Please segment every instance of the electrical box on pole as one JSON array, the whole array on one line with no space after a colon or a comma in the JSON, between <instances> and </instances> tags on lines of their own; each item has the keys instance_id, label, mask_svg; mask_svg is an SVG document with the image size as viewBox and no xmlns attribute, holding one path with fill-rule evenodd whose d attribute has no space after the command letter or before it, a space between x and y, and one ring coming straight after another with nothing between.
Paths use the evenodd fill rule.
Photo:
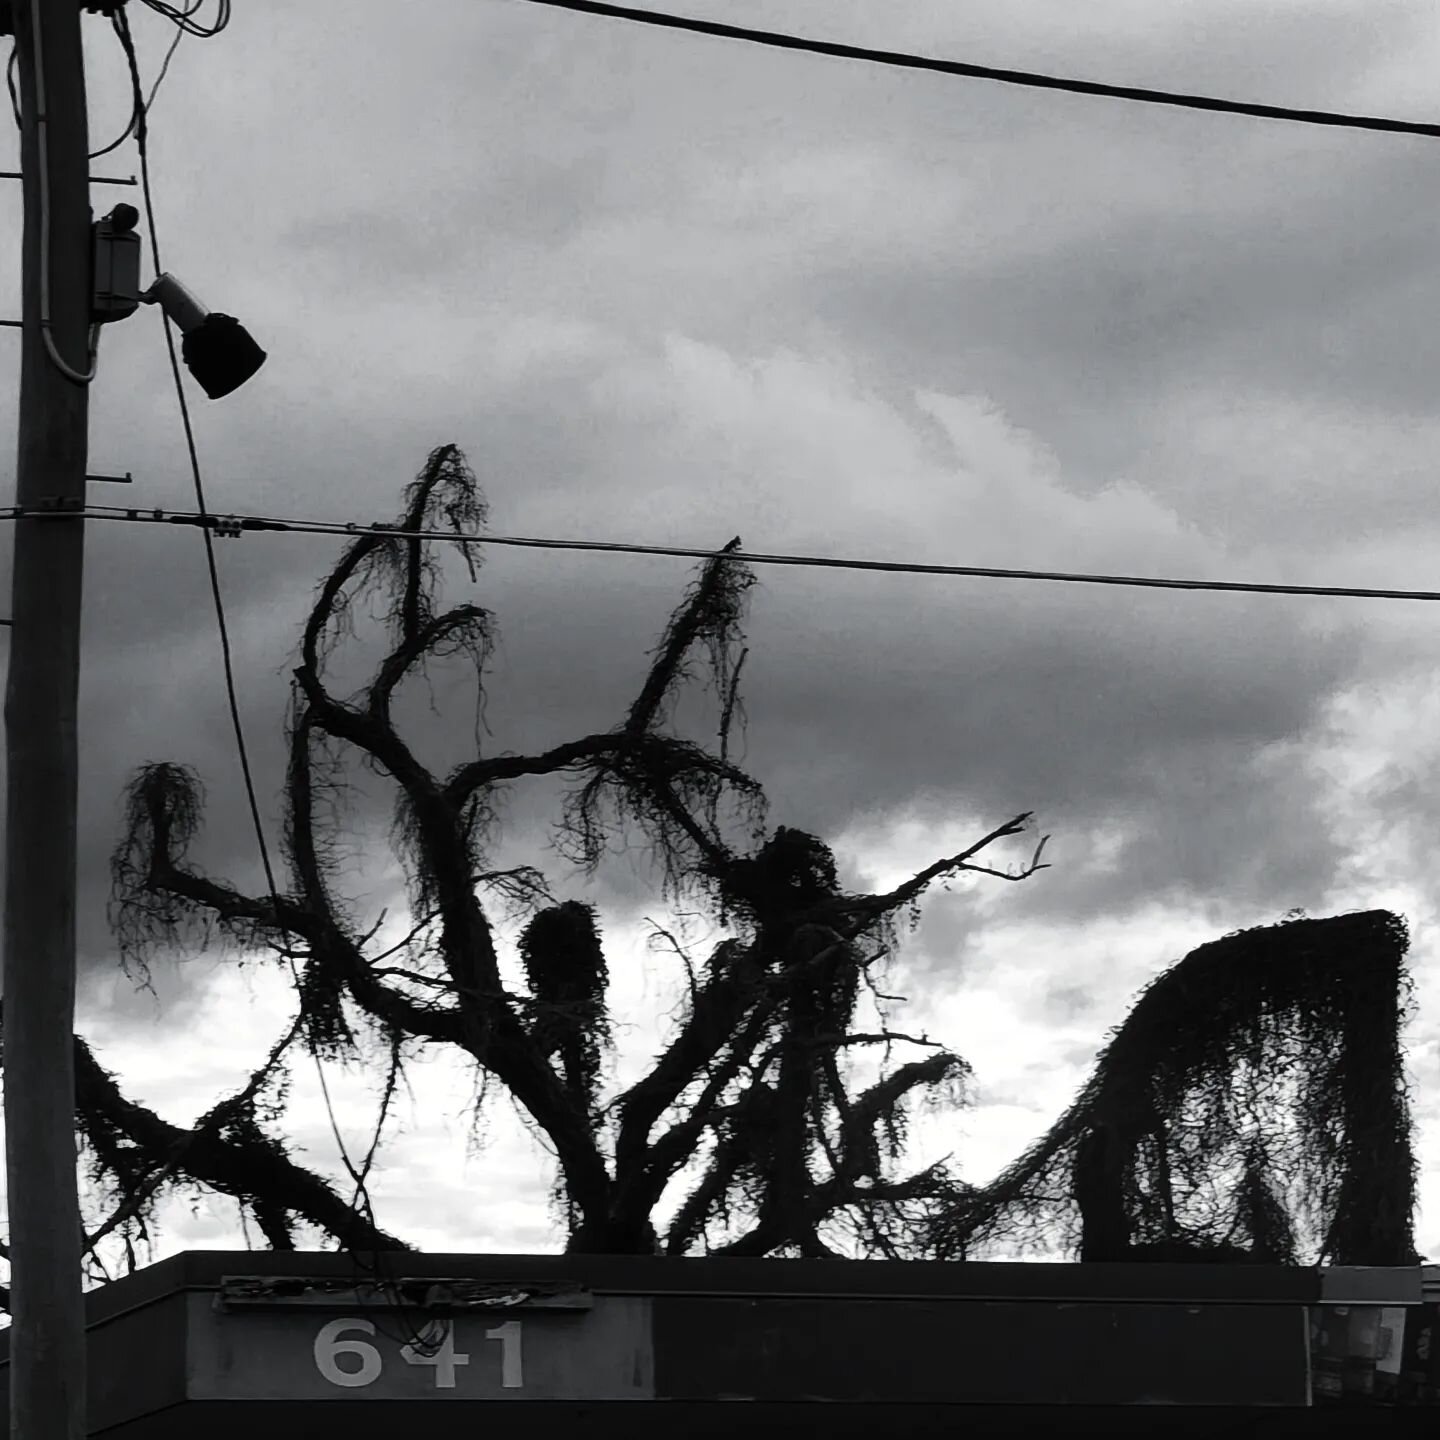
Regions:
<instances>
[{"instance_id":1,"label":"electrical box on pole","mask_svg":"<svg viewBox=\"0 0 1440 1440\"><path fill-rule=\"evenodd\" d=\"M93 281L91 314L93 323L102 324L126 318L138 308L140 300L141 241L134 228L139 218L136 208L123 202L92 226Z\"/></svg>"}]
</instances>

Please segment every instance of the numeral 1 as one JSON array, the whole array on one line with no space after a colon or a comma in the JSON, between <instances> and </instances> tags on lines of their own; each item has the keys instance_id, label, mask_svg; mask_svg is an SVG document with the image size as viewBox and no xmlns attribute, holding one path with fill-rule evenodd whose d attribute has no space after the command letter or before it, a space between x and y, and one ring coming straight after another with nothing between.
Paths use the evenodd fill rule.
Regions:
<instances>
[{"instance_id":1,"label":"numeral 1","mask_svg":"<svg viewBox=\"0 0 1440 1440\"><path fill-rule=\"evenodd\" d=\"M522 1355L522 1329L520 1320L510 1320L485 1332L485 1338L499 1341L502 1348L502 1388L521 1388L523 1384Z\"/></svg>"}]
</instances>

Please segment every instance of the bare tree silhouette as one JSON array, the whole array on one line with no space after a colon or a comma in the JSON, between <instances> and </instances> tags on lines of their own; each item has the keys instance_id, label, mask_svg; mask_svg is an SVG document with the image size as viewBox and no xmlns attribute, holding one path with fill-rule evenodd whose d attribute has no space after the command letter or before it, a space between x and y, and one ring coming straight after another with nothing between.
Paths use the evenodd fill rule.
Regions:
<instances>
[{"instance_id":1,"label":"bare tree silhouette","mask_svg":"<svg viewBox=\"0 0 1440 1440\"><path fill-rule=\"evenodd\" d=\"M432 452L387 533L360 532L322 584L302 632L287 728L284 883L255 894L204 874L191 857L205 809L200 778L177 764L146 765L127 788L125 829L113 857L112 921L126 963L142 969L157 950L223 944L274 956L294 978L298 1013L245 1085L185 1130L129 1099L78 1038L78 1129L110 1214L89 1238L91 1256L108 1237L133 1254L165 1192L195 1185L235 1197L273 1248L292 1248L302 1223L359 1252L406 1248L375 1222L365 1184L406 1060L425 1048L458 1051L513 1097L557 1157L555 1199L573 1251L913 1256L960 1258L1003 1246L1065 1247L1082 1259L1298 1260L1303 1246L1333 1263L1412 1264L1415 1166L1399 1036L1407 997L1405 924L1385 911L1288 922L1203 945L1149 985L1061 1120L991 1185L966 1186L947 1162L905 1172L906 1118L917 1099L963 1104L970 1067L950 1049L893 1028L875 975L933 883L966 872L1018 882L1043 868L1044 839L1012 870L989 862L990 849L1029 830L1021 813L885 893L848 894L823 839L769 822L761 785L732 759L751 572L733 556L738 539L707 561L667 622L628 708L613 727L529 754L477 752L442 775L426 767L396 720L397 697L439 659L468 665L481 696L496 628L490 611L468 604L440 609L440 547L453 544L473 570L485 506L473 473L453 445ZM687 986L673 1032L640 1080L606 1100L601 1069L612 1042L608 966L598 915L532 866L493 866L501 787L558 779L567 786L553 835L562 858L592 874L617 835L647 842L662 895L700 908L724 935L700 961L662 930L686 969ZM287 1058L300 1051L372 1060L383 1079L380 1121L347 1197L296 1159L284 1142ZM394 845L410 881L411 931L384 950L339 886L346 776L358 765L382 777L395 793ZM334 675L364 596L380 600L385 651L360 689L341 695ZM711 693L716 730L702 742L680 731L679 700L698 688ZM505 982L495 930L497 915L519 920L517 981ZM881 1048L880 1077L861 1087L850 1056ZM876 1001L879 1025L861 1029L857 1009L867 991ZM892 1065L895 1046L915 1047L918 1058Z\"/></svg>"},{"instance_id":2,"label":"bare tree silhouette","mask_svg":"<svg viewBox=\"0 0 1440 1440\"><path fill-rule=\"evenodd\" d=\"M1416 1170L1400 1034L1409 994L1404 962L1408 941L1404 922L1388 912L1373 911L1319 919L1297 919L1240 932L1198 948L1151 983L1101 1055L1092 1078L1053 1128L991 1184L966 1193L938 1217L932 1234L937 1255L959 1258L996 1244L1067 1244L1083 1260L1182 1259L1298 1262L1303 1232L1312 1258L1334 1264L1405 1265L1417 1263L1413 1234Z\"/></svg>"},{"instance_id":3,"label":"bare tree silhouette","mask_svg":"<svg viewBox=\"0 0 1440 1440\"><path fill-rule=\"evenodd\" d=\"M439 529L472 565L486 509L475 477L455 446L434 450L406 495L397 535L361 532L323 583L303 630L288 726L284 886L253 895L202 873L189 856L205 807L199 777L172 763L145 766L128 788L125 832L113 858L112 921L127 963L143 966L157 948L225 942L282 956L294 973L300 1016L244 1090L181 1134L123 1097L82 1045L81 1132L115 1207L105 1232L135 1236L165 1187L196 1183L236 1196L275 1246L290 1245L300 1219L359 1249L395 1246L365 1210L362 1166L351 1205L286 1152L277 1077L292 1046L352 1056L380 1041L387 1056L387 1103L406 1055L422 1047L453 1047L511 1094L554 1150L570 1248L595 1252L835 1253L833 1240L848 1233L865 1254L919 1254L934 1220L961 1190L946 1164L900 1174L906 1106L925 1093L958 1100L969 1067L945 1048L891 1029L856 1030L857 1002L930 885L966 871L1019 881L1042 867L1043 840L1011 871L986 862L989 848L1030 828L1019 814L885 894L846 894L829 848L815 836L767 824L761 785L731 759L750 572L725 549L706 562L664 629L633 702L614 727L531 754L477 754L442 775L426 767L394 718L398 694L439 658L468 664L482 692L495 630L491 613L471 603L440 609ZM674 1033L645 1076L605 1104L599 1090L601 1058L610 1042L606 960L597 915L575 899L558 901L539 870L489 868L500 787L551 776L570 783L554 836L563 857L593 873L616 832L636 833L649 845L665 895L693 897L727 932L702 961L690 964L690 985ZM341 786L350 765L364 765L394 786L396 847L408 872L414 930L382 954L336 882ZM364 687L342 696L334 687L334 663L364 595L381 599L387 648ZM525 985L507 988L496 947L495 905L529 911L519 945ZM909 1045L925 1052L857 1091L847 1058L859 1047ZM674 720L682 691L708 682L719 711L713 740L683 736ZM663 1228L655 1217L667 1190L693 1161L694 1183Z\"/></svg>"}]
</instances>

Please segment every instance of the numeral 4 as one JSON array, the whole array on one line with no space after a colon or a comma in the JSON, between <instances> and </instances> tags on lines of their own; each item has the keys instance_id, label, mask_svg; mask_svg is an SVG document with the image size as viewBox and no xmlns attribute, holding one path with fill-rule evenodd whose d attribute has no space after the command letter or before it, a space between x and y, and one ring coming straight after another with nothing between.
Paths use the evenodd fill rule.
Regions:
<instances>
[{"instance_id":1,"label":"numeral 4","mask_svg":"<svg viewBox=\"0 0 1440 1440\"><path fill-rule=\"evenodd\" d=\"M433 1321L418 1336L423 1349L418 1349L412 1344L406 1344L400 1351L402 1358L410 1365L429 1365L435 1367L434 1383L436 1388L456 1388L456 1366L469 1364L470 1357L455 1350L453 1325L445 1321Z\"/></svg>"}]
</instances>

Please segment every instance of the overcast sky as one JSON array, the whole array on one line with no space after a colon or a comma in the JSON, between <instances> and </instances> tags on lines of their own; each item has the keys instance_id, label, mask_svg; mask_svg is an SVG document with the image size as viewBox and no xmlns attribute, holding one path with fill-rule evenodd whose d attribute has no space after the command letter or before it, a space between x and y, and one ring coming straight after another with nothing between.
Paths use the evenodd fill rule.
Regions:
<instances>
[{"instance_id":1,"label":"overcast sky","mask_svg":"<svg viewBox=\"0 0 1440 1440\"><path fill-rule=\"evenodd\" d=\"M779 550L911 561L1435 589L1440 279L1433 224L1440 155L1434 141L1137 106L776 52L499 0L321 3L239 0L221 37L182 42L152 114L151 154L164 263L212 306L244 318L271 358L249 386L213 406L193 391L211 508L343 520L384 519L433 446L458 442L486 485L494 532ZM1025 809L1051 834L1050 869L1020 887L984 881L934 895L896 973L909 1016L975 1065L977 1106L924 1132L981 1181L1050 1125L1140 986L1196 943L1303 908L1314 915L1387 905L1410 919L1421 1015L1408 1037L1425 1166L1419 1248L1440 1254L1433 835L1439 793L1435 611L1415 603L1197 594L775 568L752 592L746 761L770 790L773 818L829 838L854 884L885 884ZM140 995L118 973L103 914L121 785L141 761L194 763L210 789L206 863L247 886L259 875L230 737L197 533L99 524L89 534L82 724L82 1028L135 1097L188 1122L255 1065L289 1013L281 977L219 957L185 956ZM1422 0L971 0L684 0L686 13L974 62L1288 105L1435 119L1440 17ZM687 561L494 549L473 595L502 626L488 710L494 745L528 749L614 723L690 570ZM502 1103L467 1145L468 1075L423 1065L373 1186L381 1224L431 1249L550 1249L549 1164ZM281 717L297 625L340 540L254 534L218 546L245 708L271 835L278 836ZM190 508L188 470L156 314L107 330L92 399L91 470L136 476L96 501ZM643 874L612 874L588 892L539 848L538 805L517 797L512 845L609 913L624 1079L660 1043L675 964L645 950L643 918L664 915ZM125 123L124 61L107 27L87 20L92 134L102 144ZM244 1244L233 1203L170 1211L166 1248ZM426 743L461 754L474 718L464 677L439 675ZM294 1137L317 1169L341 1174L310 1071L297 1063ZM376 847L355 855L355 895L399 928L403 895L393 857ZM362 1075L332 1075L348 1142L362 1149L376 1102ZM19 308L19 187L2 213L6 314ZM170 38L165 21L132 6L147 85ZM138 168L126 146L96 164L108 176ZM14 426L14 393L0 386L0 433Z\"/></svg>"}]
</instances>

